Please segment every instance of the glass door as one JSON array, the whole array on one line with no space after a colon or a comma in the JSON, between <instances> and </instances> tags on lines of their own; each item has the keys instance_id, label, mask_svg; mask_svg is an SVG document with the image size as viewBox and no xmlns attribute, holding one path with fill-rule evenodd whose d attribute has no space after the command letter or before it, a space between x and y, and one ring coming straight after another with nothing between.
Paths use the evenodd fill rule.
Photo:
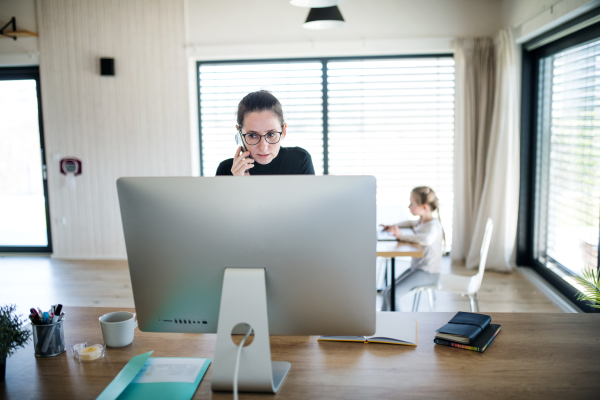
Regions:
<instances>
[{"instance_id":1,"label":"glass door","mask_svg":"<svg viewBox=\"0 0 600 400\"><path fill-rule=\"evenodd\" d=\"M16 68L0 68L0 252L51 252L51 238L49 226L49 220L47 188L40 100L39 73L38 67L20 67Z\"/></svg>"}]
</instances>

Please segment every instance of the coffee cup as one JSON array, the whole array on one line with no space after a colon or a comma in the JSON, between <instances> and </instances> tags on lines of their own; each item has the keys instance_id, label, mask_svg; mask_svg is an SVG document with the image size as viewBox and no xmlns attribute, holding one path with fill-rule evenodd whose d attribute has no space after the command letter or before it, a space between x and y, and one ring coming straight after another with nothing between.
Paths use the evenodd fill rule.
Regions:
<instances>
[{"instance_id":1,"label":"coffee cup","mask_svg":"<svg viewBox=\"0 0 600 400\"><path fill-rule=\"evenodd\" d=\"M138 324L135 313L121 311L103 315L99 319L103 340L108 347L123 347L132 343L134 336L134 331Z\"/></svg>"}]
</instances>

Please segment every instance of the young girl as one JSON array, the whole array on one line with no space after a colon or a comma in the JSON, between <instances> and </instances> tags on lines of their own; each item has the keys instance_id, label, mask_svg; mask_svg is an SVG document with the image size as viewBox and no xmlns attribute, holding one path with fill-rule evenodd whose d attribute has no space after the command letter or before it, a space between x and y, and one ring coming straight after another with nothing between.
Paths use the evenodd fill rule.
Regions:
<instances>
[{"instance_id":1,"label":"young girl","mask_svg":"<svg viewBox=\"0 0 600 400\"><path fill-rule=\"evenodd\" d=\"M439 278L441 267L443 231L439 216L439 202L435 193L431 188L423 186L414 188L411 193L409 209L412 214L420 218L415 221L406 221L393 225L382 225L384 230L391 232L398 240L420 244L423 249L423 258L412 258L410 268L402 273L395 281L396 310L401 310L398 306L398 300L405 294L417 287L423 286L436 285ZM383 300L382 311L390 311L390 297L391 287L387 287L383 293ZM415 235L402 235L399 228L413 228ZM438 209L438 218L433 218L432 213Z\"/></svg>"}]
</instances>

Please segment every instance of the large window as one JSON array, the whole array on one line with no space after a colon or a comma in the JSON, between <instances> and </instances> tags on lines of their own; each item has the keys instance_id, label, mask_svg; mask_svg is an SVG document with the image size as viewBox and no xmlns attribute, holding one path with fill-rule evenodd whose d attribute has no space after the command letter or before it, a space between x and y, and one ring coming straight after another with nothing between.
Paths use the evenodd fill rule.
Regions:
<instances>
[{"instance_id":1,"label":"large window","mask_svg":"<svg viewBox=\"0 0 600 400\"><path fill-rule=\"evenodd\" d=\"M581 287L575 278L585 269L597 270L600 226L600 23L592 24L597 17L586 15L524 46L524 69L523 148L530 151L524 154L522 166L529 171L522 175L521 193L529 198L528 205L522 204L520 239L521 257L518 263L531 265L562 292L587 311L592 311L585 302L577 302L576 297ZM527 219L527 228L523 223Z\"/></svg>"},{"instance_id":2,"label":"large window","mask_svg":"<svg viewBox=\"0 0 600 400\"><path fill-rule=\"evenodd\" d=\"M434 188L440 197L442 220L447 237L447 245L451 245L453 197L454 133L454 59L446 56L402 57L257 61L247 62L198 62L201 159L202 176L213 176L221 160L232 157L236 146L234 141L236 106L245 94L260 89L268 89L281 100L289 133L283 145L303 147L310 152L317 174L353 175L358 174L374 175L377 179L377 205L407 207L411 188L426 185Z\"/></svg>"},{"instance_id":3,"label":"large window","mask_svg":"<svg viewBox=\"0 0 600 400\"><path fill-rule=\"evenodd\" d=\"M573 274L580 274L583 268L598 268L598 247L600 222L600 40L594 40L565 50L539 60L539 99L537 173L536 253L537 259L546 264L550 262L560 265Z\"/></svg>"}]
</instances>

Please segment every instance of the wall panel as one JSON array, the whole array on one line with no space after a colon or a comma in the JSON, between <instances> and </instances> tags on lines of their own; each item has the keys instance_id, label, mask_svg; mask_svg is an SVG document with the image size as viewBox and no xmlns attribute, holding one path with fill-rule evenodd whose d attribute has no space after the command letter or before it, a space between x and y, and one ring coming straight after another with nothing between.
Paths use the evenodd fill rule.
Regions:
<instances>
[{"instance_id":1,"label":"wall panel","mask_svg":"<svg viewBox=\"0 0 600 400\"><path fill-rule=\"evenodd\" d=\"M178 176L191 174L190 128L187 64L185 50L185 25L184 0L100 0L90 1L44 0L37 3L40 49L40 67L46 148L47 152L50 207L54 250L54 256L61 258L124 258L125 250L115 183L120 176ZM59 159L66 156L73 156L82 160L82 175L76 177L76 188L66 188L64 176L59 173ZM99 76L99 57L115 57L115 77Z\"/></svg>"}]
</instances>

